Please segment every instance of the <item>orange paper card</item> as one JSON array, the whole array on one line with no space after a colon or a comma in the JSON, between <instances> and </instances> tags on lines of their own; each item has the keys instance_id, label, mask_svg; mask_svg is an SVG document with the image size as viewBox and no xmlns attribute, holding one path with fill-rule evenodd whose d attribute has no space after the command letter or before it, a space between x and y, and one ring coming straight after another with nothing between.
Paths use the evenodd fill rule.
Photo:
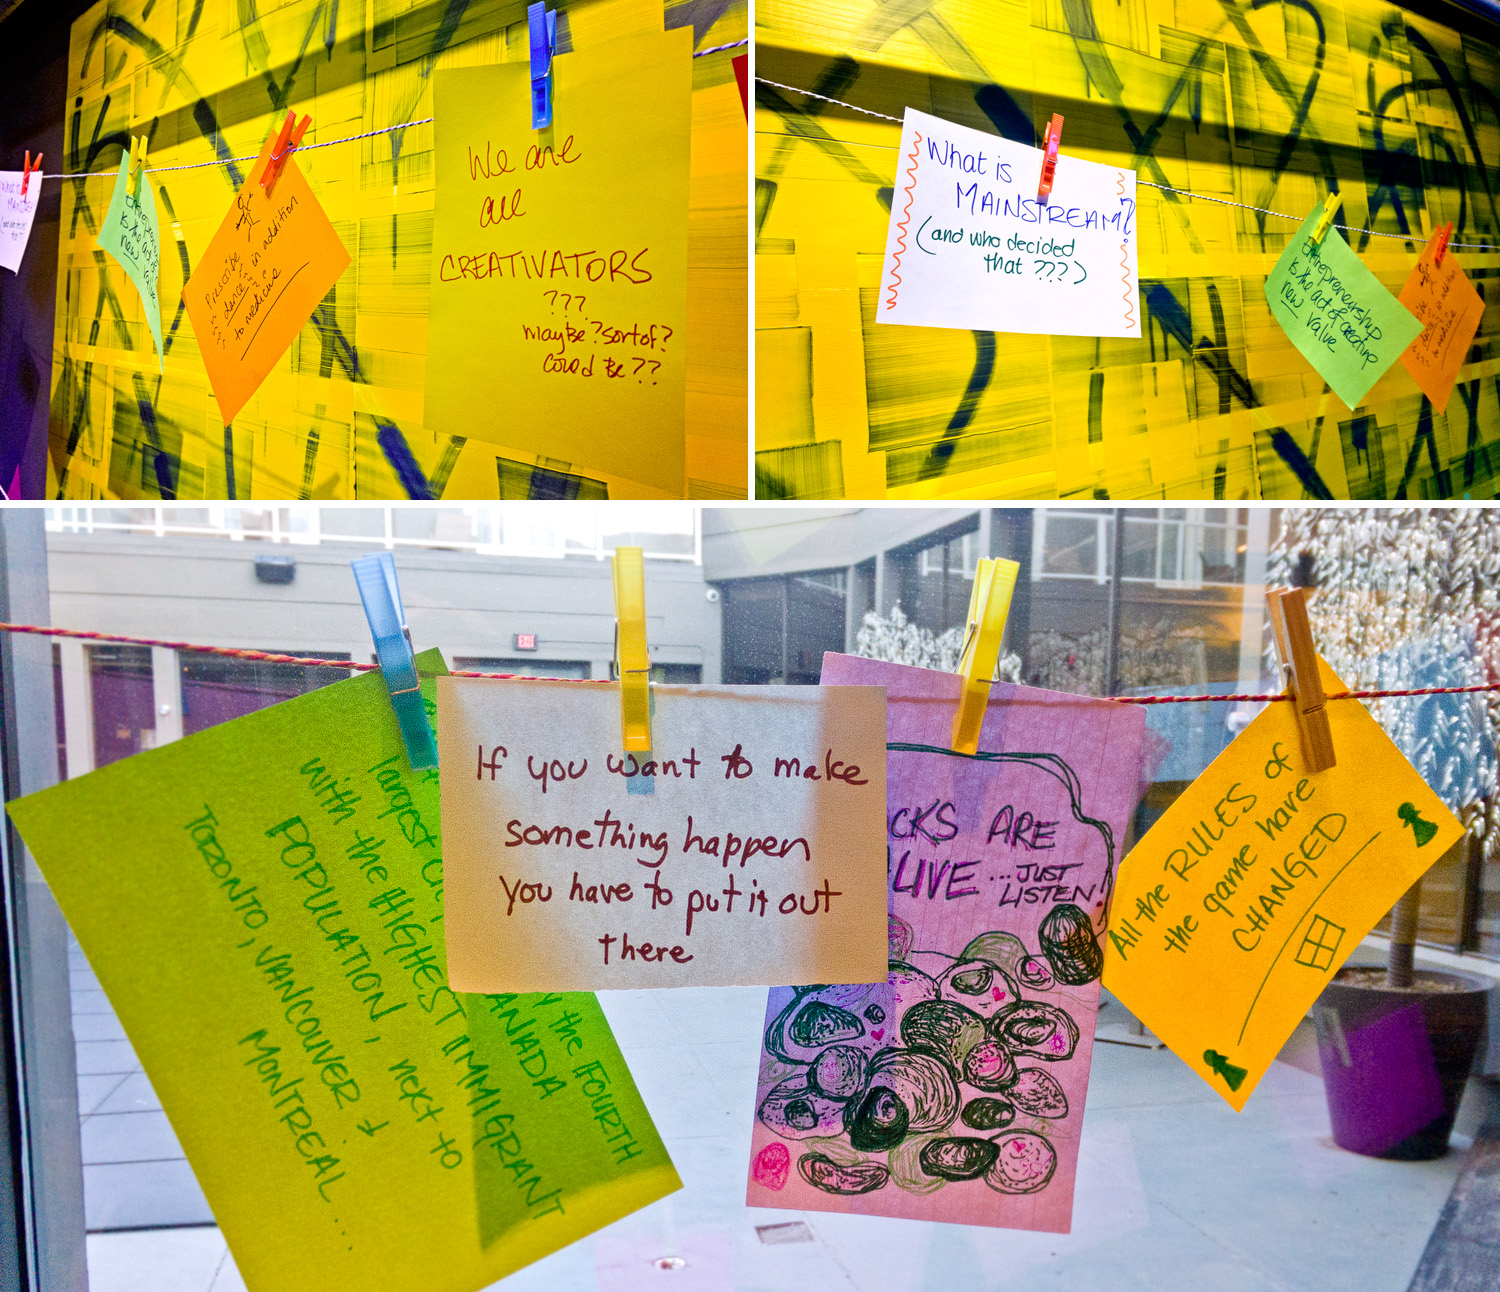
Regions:
<instances>
[{"instance_id":1,"label":"orange paper card","mask_svg":"<svg viewBox=\"0 0 1500 1292\"><path fill-rule=\"evenodd\" d=\"M183 290L183 297L225 425L229 424L276 365L311 314L350 263L350 257L297 164L295 153L287 159L269 197L260 184L276 134L273 130L225 218Z\"/></svg>"},{"instance_id":2,"label":"orange paper card","mask_svg":"<svg viewBox=\"0 0 1500 1292\"><path fill-rule=\"evenodd\" d=\"M1485 303L1450 250L1439 264L1434 264L1430 244L1413 270L1398 298L1402 304L1424 324L1424 330L1402 354L1400 360L1439 413L1445 411L1458 373L1481 320Z\"/></svg>"},{"instance_id":3,"label":"orange paper card","mask_svg":"<svg viewBox=\"0 0 1500 1292\"><path fill-rule=\"evenodd\" d=\"M1352 698L1326 706L1338 762L1324 771L1309 771L1292 703L1270 703L1166 810L1125 859L1111 908L1102 984L1238 1112L1331 979L1381 917L1464 832L1461 825L1367 710ZM1344 692L1345 684L1320 660L1324 693Z\"/></svg>"}]
</instances>

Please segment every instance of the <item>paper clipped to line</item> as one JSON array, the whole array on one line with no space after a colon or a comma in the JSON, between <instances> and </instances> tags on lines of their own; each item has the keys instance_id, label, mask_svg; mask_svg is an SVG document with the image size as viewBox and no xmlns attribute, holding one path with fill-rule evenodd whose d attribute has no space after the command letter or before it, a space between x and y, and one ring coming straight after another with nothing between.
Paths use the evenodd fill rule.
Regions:
<instances>
[{"instance_id":1,"label":"paper clipped to line","mask_svg":"<svg viewBox=\"0 0 1500 1292\"><path fill-rule=\"evenodd\" d=\"M439 756L447 837L445 927L452 980L460 989L488 991L870 981L885 975L884 695L878 688L652 686L651 751L622 753L619 689L566 682L447 679L439 680Z\"/></svg>"},{"instance_id":2,"label":"paper clipped to line","mask_svg":"<svg viewBox=\"0 0 1500 1292\"><path fill-rule=\"evenodd\" d=\"M26 194L22 195L23 181L26 177L23 171L0 171L0 267L17 273L29 240L42 189L42 176L35 173L31 175Z\"/></svg>"},{"instance_id":3,"label":"paper clipped to line","mask_svg":"<svg viewBox=\"0 0 1500 1292\"><path fill-rule=\"evenodd\" d=\"M1422 333L1401 353L1401 362L1438 412L1445 412L1461 367L1466 360L1486 305L1451 249L1445 252L1440 263L1434 261L1432 244L1428 244L1399 295L1400 302L1422 325Z\"/></svg>"},{"instance_id":4,"label":"paper clipped to line","mask_svg":"<svg viewBox=\"0 0 1500 1292\"><path fill-rule=\"evenodd\" d=\"M876 318L883 323L1065 335L1137 337L1141 335L1136 246L1136 172L1086 161L1063 152L1059 155L1051 194L1045 204L1037 198L1043 151L906 108Z\"/></svg>"},{"instance_id":5,"label":"paper clipped to line","mask_svg":"<svg viewBox=\"0 0 1500 1292\"><path fill-rule=\"evenodd\" d=\"M411 771L381 676L365 673L133 757L13 803L10 810L140 1057L251 1292L319 1292L332 1286L382 1292L473 1292L680 1186L596 1000L589 994L465 996L452 991L444 971L442 842L436 774ZM440 656L419 656L424 672L443 669Z\"/></svg>"},{"instance_id":6,"label":"paper clipped to line","mask_svg":"<svg viewBox=\"0 0 1500 1292\"><path fill-rule=\"evenodd\" d=\"M427 427L569 462L579 471L623 477L680 496L685 488L687 238L692 76L690 31L680 29L604 42L553 58L554 120L546 131L532 128L530 66L523 62L438 71L434 80L436 188L424 416Z\"/></svg>"},{"instance_id":7,"label":"paper clipped to line","mask_svg":"<svg viewBox=\"0 0 1500 1292\"><path fill-rule=\"evenodd\" d=\"M1272 313L1293 344L1350 410L1358 406L1372 387L1422 330L1422 325L1363 264L1338 229L1329 228L1317 243L1312 236L1321 219L1326 199L1301 224L1266 279L1264 291Z\"/></svg>"},{"instance_id":8,"label":"paper clipped to line","mask_svg":"<svg viewBox=\"0 0 1500 1292\"><path fill-rule=\"evenodd\" d=\"M1145 714L1126 705L1010 685L995 685L974 756L949 749L962 680L953 674L832 654L825 656L822 682L885 686L889 713L886 812L889 975L880 983L772 989L767 1009L747 1189L749 1205L867 1214L1068 1233L1099 993L1104 919L1124 831L1135 800Z\"/></svg>"},{"instance_id":9,"label":"paper clipped to line","mask_svg":"<svg viewBox=\"0 0 1500 1292\"><path fill-rule=\"evenodd\" d=\"M155 346L159 372L163 370L162 341L159 298L160 238L155 192L149 174L142 170L138 177L137 195L132 196L126 191L130 159L128 154L122 157L107 211L98 235L98 243L124 270L139 294L147 326ZM33 186L40 188L39 177L33 177Z\"/></svg>"},{"instance_id":10,"label":"paper clipped to line","mask_svg":"<svg viewBox=\"0 0 1500 1292\"><path fill-rule=\"evenodd\" d=\"M1463 832L1460 824L1358 700L1326 705L1338 762L1322 772L1307 772L1293 703L1271 703L1181 795L1126 858L1111 915L1103 985L1236 1110L1240 1110L1316 997L1371 928ZM1344 691L1345 684L1320 660L1325 693Z\"/></svg>"},{"instance_id":11,"label":"paper clipped to line","mask_svg":"<svg viewBox=\"0 0 1500 1292\"><path fill-rule=\"evenodd\" d=\"M284 355L308 319L350 264L350 257L299 166L296 151L283 158L283 168L269 197L260 184L278 133L274 128L214 236L203 252L182 294L224 424L230 424Z\"/></svg>"}]
</instances>

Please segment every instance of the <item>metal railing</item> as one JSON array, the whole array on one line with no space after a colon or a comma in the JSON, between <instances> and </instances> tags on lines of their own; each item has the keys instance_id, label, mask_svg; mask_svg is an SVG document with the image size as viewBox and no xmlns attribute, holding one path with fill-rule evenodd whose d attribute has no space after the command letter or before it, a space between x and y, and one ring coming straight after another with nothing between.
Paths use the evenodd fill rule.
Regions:
<instances>
[{"instance_id":1,"label":"metal railing","mask_svg":"<svg viewBox=\"0 0 1500 1292\"><path fill-rule=\"evenodd\" d=\"M270 505L84 504L46 507L46 529L53 533L86 534L129 533L161 537L192 536L301 545L349 543L372 547L467 551L487 555L545 558L578 557L604 559L618 545L640 545L650 559L702 564L702 534L699 508L685 503L611 503L606 506L574 501L563 503L477 503L442 505L305 504L298 506Z\"/></svg>"}]
</instances>

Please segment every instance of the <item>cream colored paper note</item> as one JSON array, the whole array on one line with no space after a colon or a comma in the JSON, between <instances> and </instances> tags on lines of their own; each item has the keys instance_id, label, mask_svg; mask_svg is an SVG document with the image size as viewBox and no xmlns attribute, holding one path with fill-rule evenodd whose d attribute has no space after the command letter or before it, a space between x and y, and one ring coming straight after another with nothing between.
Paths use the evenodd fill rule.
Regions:
<instances>
[{"instance_id":1,"label":"cream colored paper note","mask_svg":"<svg viewBox=\"0 0 1500 1292\"><path fill-rule=\"evenodd\" d=\"M568 682L438 679L438 733L445 832L445 920L450 977L458 990L502 991L875 981L886 975L885 864L885 692L877 687L653 687L652 751L622 754L619 689Z\"/></svg>"}]
</instances>

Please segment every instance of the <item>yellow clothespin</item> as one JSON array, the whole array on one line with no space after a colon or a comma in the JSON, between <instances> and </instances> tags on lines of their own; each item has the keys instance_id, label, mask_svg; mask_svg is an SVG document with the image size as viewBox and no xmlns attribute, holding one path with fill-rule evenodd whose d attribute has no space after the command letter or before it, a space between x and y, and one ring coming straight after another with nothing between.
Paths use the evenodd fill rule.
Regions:
<instances>
[{"instance_id":1,"label":"yellow clothespin","mask_svg":"<svg viewBox=\"0 0 1500 1292\"><path fill-rule=\"evenodd\" d=\"M147 136L138 136L131 139L130 161L127 173L127 195L139 202L140 177L147 161Z\"/></svg>"},{"instance_id":2,"label":"yellow clothespin","mask_svg":"<svg viewBox=\"0 0 1500 1292\"><path fill-rule=\"evenodd\" d=\"M1267 591L1268 608L1286 684L1291 693L1309 770L1315 773L1333 767L1336 761L1317 655L1313 643L1305 601L1306 589Z\"/></svg>"},{"instance_id":3,"label":"yellow clothespin","mask_svg":"<svg viewBox=\"0 0 1500 1292\"><path fill-rule=\"evenodd\" d=\"M980 730L990 695L990 685L997 665L1003 633L1020 567L1016 562L1004 559L979 559L966 622L965 643L957 670L964 683L952 732L952 747L956 753L977 754Z\"/></svg>"},{"instance_id":4,"label":"yellow clothespin","mask_svg":"<svg viewBox=\"0 0 1500 1292\"><path fill-rule=\"evenodd\" d=\"M621 691L621 708L624 749L628 751L649 751L651 747L649 680L650 664L646 633L643 548L638 547L620 547L615 549L613 561L613 580L616 614L616 663Z\"/></svg>"},{"instance_id":5,"label":"yellow clothespin","mask_svg":"<svg viewBox=\"0 0 1500 1292\"><path fill-rule=\"evenodd\" d=\"M1340 192L1333 192L1325 199L1321 216L1314 228L1311 235L1311 240L1315 245L1319 245L1330 228L1335 216L1341 208L1342 196Z\"/></svg>"}]
</instances>

